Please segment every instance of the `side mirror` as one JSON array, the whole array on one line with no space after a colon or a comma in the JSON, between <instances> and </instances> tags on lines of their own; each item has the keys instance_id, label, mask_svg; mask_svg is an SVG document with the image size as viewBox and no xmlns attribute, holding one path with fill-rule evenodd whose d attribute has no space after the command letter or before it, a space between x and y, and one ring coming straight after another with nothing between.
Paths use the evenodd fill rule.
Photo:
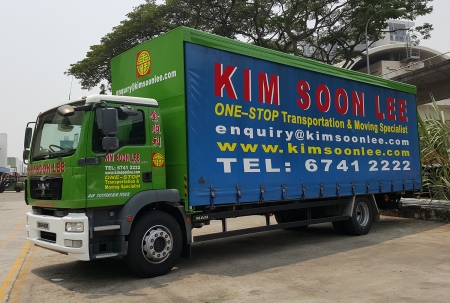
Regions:
<instances>
[{"instance_id":1,"label":"side mirror","mask_svg":"<svg viewBox=\"0 0 450 303\"><path fill-rule=\"evenodd\" d=\"M116 150L119 148L119 141L117 137L104 137L102 140L102 148L107 151L111 151Z\"/></svg>"},{"instance_id":2,"label":"side mirror","mask_svg":"<svg viewBox=\"0 0 450 303\"><path fill-rule=\"evenodd\" d=\"M65 117L72 116L74 114L75 110L71 105L62 105L64 106L60 106L57 110L57 113L61 116Z\"/></svg>"},{"instance_id":3,"label":"side mirror","mask_svg":"<svg viewBox=\"0 0 450 303\"><path fill-rule=\"evenodd\" d=\"M114 108L104 108L102 111L102 131L104 135L116 135L118 132L118 114L116 109Z\"/></svg>"},{"instance_id":4,"label":"side mirror","mask_svg":"<svg viewBox=\"0 0 450 303\"><path fill-rule=\"evenodd\" d=\"M32 135L32 133L33 129L29 127L27 127L25 132L24 143L24 149L28 149L30 146Z\"/></svg>"},{"instance_id":5,"label":"side mirror","mask_svg":"<svg viewBox=\"0 0 450 303\"><path fill-rule=\"evenodd\" d=\"M23 151L23 163L26 164L27 164L28 158L29 158L30 150L26 149Z\"/></svg>"}]
</instances>

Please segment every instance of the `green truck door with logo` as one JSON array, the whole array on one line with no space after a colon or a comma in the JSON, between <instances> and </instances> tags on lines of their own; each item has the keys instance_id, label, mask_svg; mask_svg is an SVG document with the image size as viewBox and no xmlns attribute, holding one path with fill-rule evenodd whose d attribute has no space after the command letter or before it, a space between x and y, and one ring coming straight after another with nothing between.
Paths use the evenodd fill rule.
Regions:
<instances>
[{"instance_id":1,"label":"green truck door with logo","mask_svg":"<svg viewBox=\"0 0 450 303\"><path fill-rule=\"evenodd\" d=\"M100 164L87 164L87 207L96 207L118 205L123 205L135 194L142 191L161 187L164 165L164 155L162 131L159 122L160 116L157 108L131 105L139 111L136 116L126 116L118 110L118 129L119 149L106 155L102 148L102 140L104 136L102 132L101 117L102 108L97 108L91 118L91 129L92 139L87 151L87 159L91 158L100 157ZM110 107L117 107L116 104Z\"/></svg>"}]
</instances>

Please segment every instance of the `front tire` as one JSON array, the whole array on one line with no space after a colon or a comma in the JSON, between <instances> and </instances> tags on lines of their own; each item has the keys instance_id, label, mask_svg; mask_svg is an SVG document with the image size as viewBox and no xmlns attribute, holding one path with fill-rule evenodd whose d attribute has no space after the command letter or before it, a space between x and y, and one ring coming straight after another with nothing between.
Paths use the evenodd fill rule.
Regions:
<instances>
[{"instance_id":1,"label":"front tire","mask_svg":"<svg viewBox=\"0 0 450 303\"><path fill-rule=\"evenodd\" d=\"M181 253L183 241L180 227L176 220L170 215L164 212L158 211L153 211L138 218L133 225L129 235L128 253L125 260L129 268L137 274L143 277L153 277L163 275L169 272L176 263Z\"/></svg>"},{"instance_id":2,"label":"front tire","mask_svg":"<svg viewBox=\"0 0 450 303\"><path fill-rule=\"evenodd\" d=\"M355 204L353 210L352 217L348 220L344 222L345 226L347 230L350 234L360 236L358 235L363 235L367 234L370 230L372 225L373 219L372 205L367 197L362 197L360 198L356 198Z\"/></svg>"}]
</instances>

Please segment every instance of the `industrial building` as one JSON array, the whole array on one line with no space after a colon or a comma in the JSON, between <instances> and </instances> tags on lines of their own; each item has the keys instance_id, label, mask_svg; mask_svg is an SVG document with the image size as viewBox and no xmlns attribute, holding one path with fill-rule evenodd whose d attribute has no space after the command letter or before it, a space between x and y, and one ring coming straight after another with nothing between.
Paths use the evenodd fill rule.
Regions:
<instances>
[{"instance_id":1,"label":"industrial building","mask_svg":"<svg viewBox=\"0 0 450 303\"><path fill-rule=\"evenodd\" d=\"M408 30L414 26L414 22L397 20L388 20L389 28L386 29L386 35L381 39L373 43L369 48L369 62L371 75L414 85L418 88L417 99L417 105L418 112L422 118L441 118L430 103L432 101L431 96L437 101L438 108L446 121L450 121L450 91L447 84L450 77L450 58L448 50L439 51L419 45L414 45L411 40ZM367 56L356 59L350 69L364 73L367 73ZM366 50L366 45L362 44L358 46L360 50Z\"/></svg>"},{"instance_id":2,"label":"industrial building","mask_svg":"<svg viewBox=\"0 0 450 303\"><path fill-rule=\"evenodd\" d=\"M16 157L8 157L7 154L7 134L5 133L0 133L0 173L9 172L16 172L20 174L25 174L26 172L26 165L24 165L23 161Z\"/></svg>"},{"instance_id":3,"label":"industrial building","mask_svg":"<svg viewBox=\"0 0 450 303\"><path fill-rule=\"evenodd\" d=\"M0 133L0 172L9 172L9 168L7 166L7 134L5 133Z\"/></svg>"}]
</instances>

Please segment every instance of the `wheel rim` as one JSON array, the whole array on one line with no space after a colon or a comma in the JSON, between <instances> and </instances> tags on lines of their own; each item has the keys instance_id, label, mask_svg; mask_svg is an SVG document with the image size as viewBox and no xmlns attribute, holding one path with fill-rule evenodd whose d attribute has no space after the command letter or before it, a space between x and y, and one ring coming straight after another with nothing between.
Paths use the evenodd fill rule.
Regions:
<instances>
[{"instance_id":1,"label":"wheel rim","mask_svg":"<svg viewBox=\"0 0 450 303\"><path fill-rule=\"evenodd\" d=\"M367 204L363 203L359 203L356 208L356 217L357 221L360 226L366 226L368 222L369 218L369 210Z\"/></svg>"},{"instance_id":2,"label":"wheel rim","mask_svg":"<svg viewBox=\"0 0 450 303\"><path fill-rule=\"evenodd\" d=\"M171 232L164 226L158 225L150 228L145 234L142 240L142 251L144 256L148 262L153 263L160 263L166 260L170 255L172 251L173 243L173 238Z\"/></svg>"}]
</instances>

